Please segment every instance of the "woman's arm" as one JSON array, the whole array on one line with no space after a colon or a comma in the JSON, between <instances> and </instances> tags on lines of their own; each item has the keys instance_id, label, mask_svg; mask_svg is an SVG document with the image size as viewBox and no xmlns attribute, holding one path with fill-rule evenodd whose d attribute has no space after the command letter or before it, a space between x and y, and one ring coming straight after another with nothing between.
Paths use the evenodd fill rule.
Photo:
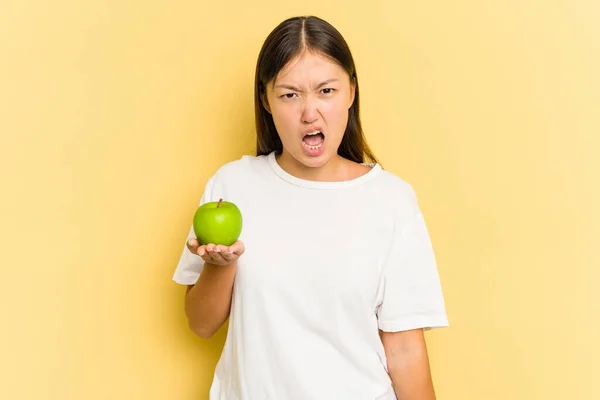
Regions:
<instances>
[{"instance_id":1,"label":"woman's arm","mask_svg":"<svg viewBox=\"0 0 600 400\"><path fill-rule=\"evenodd\" d=\"M233 285L237 267L237 261L229 265L222 266L206 263L196 284L188 287L185 298L185 311L190 329L199 336L205 338L210 338L225 322L230 314L231 300Z\"/></svg>"},{"instance_id":2,"label":"woman's arm","mask_svg":"<svg viewBox=\"0 0 600 400\"><path fill-rule=\"evenodd\" d=\"M427 350L424 336L422 328L414 330L395 332L381 332L381 337L387 359L388 369L398 400L436 400L431 374Z\"/></svg>"},{"instance_id":3,"label":"woman's arm","mask_svg":"<svg viewBox=\"0 0 600 400\"><path fill-rule=\"evenodd\" d=\"M238 265L238 258L246 251L243 242L238 241L230 247L226 246L210 244L206 245L199 245L198 240L191 238L186 245L191 252L201 257L205 262L196 284L188 286L185 297L185 311L190 329L200 337L209 338L223 325L229 316L230 312L234 282Z\"/></svg>"}]
</instances>

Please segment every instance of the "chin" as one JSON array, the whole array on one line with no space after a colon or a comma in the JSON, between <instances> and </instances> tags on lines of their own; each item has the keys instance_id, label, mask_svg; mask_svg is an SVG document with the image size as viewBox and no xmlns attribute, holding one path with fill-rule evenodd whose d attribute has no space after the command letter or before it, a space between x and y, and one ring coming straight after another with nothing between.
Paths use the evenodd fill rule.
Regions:
<instances>
[{"instance_id":1,"label":"chin","mask_svg":"<svg viewBox=\"0 0 600 400\"><path fill-rule=\"evenodd\" d=\"M294 157L296 160L305 166L311 168L318 168L323 166L327 164L331 160L332 156L326 149L321 155L317 156L310 156L304 153L303 149L299 149Z\"/></svg>"}]
</instances>

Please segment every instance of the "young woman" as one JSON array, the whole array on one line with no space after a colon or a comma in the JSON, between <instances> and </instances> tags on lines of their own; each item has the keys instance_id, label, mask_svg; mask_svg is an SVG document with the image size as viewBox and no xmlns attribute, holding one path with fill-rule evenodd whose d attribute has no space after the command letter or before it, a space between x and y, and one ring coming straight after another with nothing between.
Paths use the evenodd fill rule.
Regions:
<instances>
[{"instance_id":1,"label":"young woman","mask_svg":"<svg viewBox=\"0 0 600 400\"><path fill-rule=\"evenodd\" d=\"M436 263L425 222L411 185L381 167L364 140L359 115L359 87L354 61L345 40L332 25L316 17L296 17L282 22L267 38L258 57L255 81L255 105L258 153L225 164L208 180L200 204L221 199L237 204L244 216L242 236L230 247L217 243L199 245L191 228L173 279L187 287L185 309L191 329L201 337L209 338L229 319L228 333L210 392L210 400L435 400L423 331L448 325Z\"/></svg>"}]
</instances>

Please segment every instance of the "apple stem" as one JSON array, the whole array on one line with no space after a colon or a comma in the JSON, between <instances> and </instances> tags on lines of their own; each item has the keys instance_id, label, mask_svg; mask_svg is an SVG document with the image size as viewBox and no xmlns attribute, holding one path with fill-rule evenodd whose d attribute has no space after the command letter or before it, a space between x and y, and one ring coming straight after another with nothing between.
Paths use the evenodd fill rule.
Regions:
<instances>
[{"instance_id":1,"label":"apple stem","mask_svg":"<svg viewBox=\"0 0 600 400\"><path fill-rule=\"evenodd\" d=\"M219 201L217 205L217 208L220 208L221 202L224 200L222 199L223 198L219 199Z\"/></svg>"}]
</instances>

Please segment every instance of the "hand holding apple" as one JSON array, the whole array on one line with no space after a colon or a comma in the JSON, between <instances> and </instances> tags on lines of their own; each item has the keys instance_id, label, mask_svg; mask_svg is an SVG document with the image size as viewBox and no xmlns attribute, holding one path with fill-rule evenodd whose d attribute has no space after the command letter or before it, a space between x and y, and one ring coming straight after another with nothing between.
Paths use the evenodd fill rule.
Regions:
<instances>
[{"instance_id":1,"label":"hand holding apple","mask_svg":"<svg viewBox=\"0 0 600 400\"><path fill-rule=\"evenodd\" d=\"M212 265L226 266L236 261L245 251L245 245L239 240L230 246L217 245L210 243L206 245L202 245L198 243L197 239L191 238L187 243L188 249L193 253L198 255L207 263L214 264Z\"/></svg>"},{"instance_id":2,"label":"hand holding apple","mask_svg":"<svg viewBox=\"0 0 600 400\"><path fill-rule=\"evenodd\" d=\"M187 246L190 251L201 256L204 261L216 265L224 266L232 263L238 259L245 250L243 243L238 240L242 230L242 216L240 210L234 203L226 202L221 199L217 202L208 202L198 207L194 215L193 224L193 229L196 237L189 240Z\"/></svg>"}]
</instances>

